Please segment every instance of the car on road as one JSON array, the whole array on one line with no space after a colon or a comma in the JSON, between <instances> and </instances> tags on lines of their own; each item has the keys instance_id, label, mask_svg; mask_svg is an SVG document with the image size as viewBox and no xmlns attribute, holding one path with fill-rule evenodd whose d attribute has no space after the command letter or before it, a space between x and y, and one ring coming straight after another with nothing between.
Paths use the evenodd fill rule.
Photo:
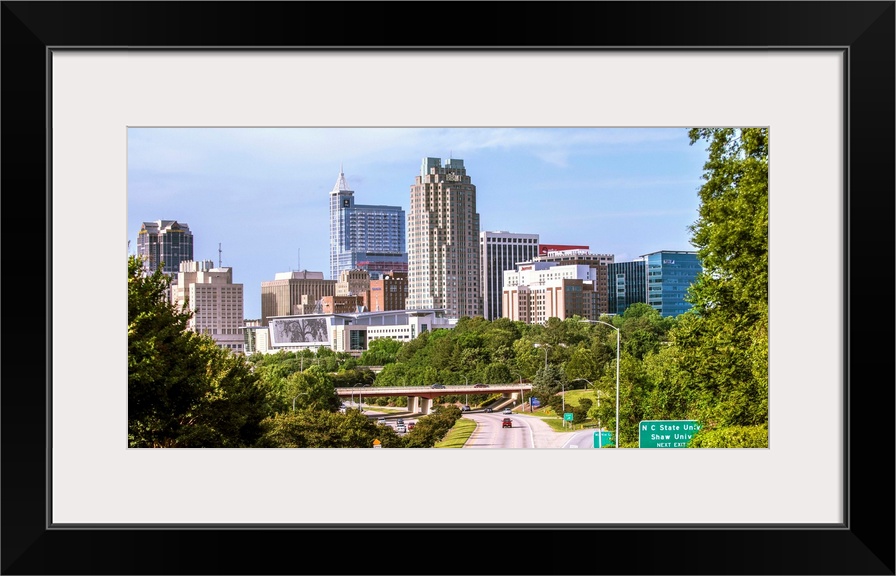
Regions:
<instances>
[{"instance_id":1,"label":"car on road","mask_svg":"<svg viewBox=\"0 0 896 576\"><path fill-rule=\"evenodd\" d=\"M488 388L489 386L489 385L482 383L478 383L474 385L474 388Z\"/></svg>"},{"instance_id":2,"label":"car on road","mask_svg":"<svg viewBox=\"0 0 896 576\"><path fill-rule=\"evenodd\" d=\"M403 419L404 418L398 418L396 421L397 424L400 425L404 425L405 423Z\"/></svg>"},{"instance_id":3,"label":"car on road","mask_svg":"<svg viewBox=\"0 0 896 576\"><path fill-rule=\"evenodd\" d=\"M407 430L409 431L414 429L415 427L415 423L413 422L411 422L407 424Z\"/></svg>"},{"instance_id":4,"label":"car on road","mask_svg":"<svg viewBox=\"0 0 896 576\"><path fill-rule=\"evenodd\" d=\"M431 386L431 388L436 389L444 389L445 387L445 385L437 383Z\"/></svg>"},{"instance_id":5,"label":"car on road","mask_svg":"<svg viewBox=\"0 0 896 576\"><path fill-rule=\"evenodd\" d=\"M469 405L464 405L461 407L461 411L463 412L468 411L471 409Z\"/></svg>"},{"instance_id":6,"label":"car on road","mask_svg":"<svg viewBox=\"0 0 896 576\"><path fill-rule=\"evenodd\" d=\"M403 433L407 432L407 427L403 424L397 424L396 427L396 432L399 433Z\"/></svg>"},{"instance_id":7,"label":"car on road","mask_svg":"<svg viewBox=\"0 0 896 576\"><path fill-rule=\"evenodd\" d=\"M502 428L512 428L512 419L508 418L503 418L502 423Z\"/></svg>"},{"instance_id":8,"label":"car on road","mask_svg":"<svg viewBox=\"0 0 896 576\"><path fill-rule=\"evenodd\" d=\"M380 424L386 424L386 422L387 422L385 417L381 417L377 418L377 423Z\"/></svg>"},{"instance_id":9,"label":"car on road","mask_svg":"<svg viewBox=\"0 0 896 576\"><path fill-rule=\"evenodd\" d=\"M512 410L510 408L506 408L503 410L503 414L507 415L512 414Z\"/></svg>"},{"instance_id":10,"label":"car on road","mask_svg":"<svg viewBox=\"0 0 896 576\"><path fill-rule=\"evenodd\" d=\"M488 413L492 413L494 408L488 407L484 409L484 412Z\"/></svg>"}]
</instances>

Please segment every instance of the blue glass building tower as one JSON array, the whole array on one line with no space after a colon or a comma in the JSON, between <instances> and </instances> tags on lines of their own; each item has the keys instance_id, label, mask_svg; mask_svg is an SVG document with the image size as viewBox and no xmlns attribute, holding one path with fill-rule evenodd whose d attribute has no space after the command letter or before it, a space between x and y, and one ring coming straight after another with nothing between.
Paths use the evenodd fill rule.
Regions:
<instances>
[{"instance_id":1,"label":"blue glass building tower","mask_svg":"<svg viewBox=\"0 0 896 576\"><path fill-rule=\"evenodd\" d=\"M330 280L339 280L340 271L362 269L368 271L373 279L378 279L385 271L406 272L408 259L405 247L405 212L400 206L368 205L356 204L353 192L347 184L341 167L336 184L330 193Z\"/></svg>"},{"instance_id":2,"label":"blue glass building tower","mask_svg":"<svg viewBox=\"0 0 896 576\"><path fill-rule=\"evenodd\" d=\"M691 308L691 304L685 301L688 289L702 271L702 267L696 252L688 251L659 251L642 256L646 262L647 296L647 303L659 311L663 317L676 316Z\"/></svg>"}]
</instances>

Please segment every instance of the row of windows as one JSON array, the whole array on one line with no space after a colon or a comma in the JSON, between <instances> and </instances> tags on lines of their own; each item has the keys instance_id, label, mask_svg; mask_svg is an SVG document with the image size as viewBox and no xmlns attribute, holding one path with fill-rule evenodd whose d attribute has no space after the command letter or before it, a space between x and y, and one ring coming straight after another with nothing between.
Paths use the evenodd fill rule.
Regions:
<instances>
[{"instance_id":1,"label":"row of windows","mask_svg":"<svg viewBox=\"0 0 896 576\"><path fill-rule=\"evenodd\" d=\"M538 244L538 239L532 238L512 238L490 237L486 237L487 243L512 244ZM480 238L480 244L482 239Z\"/></svg>"}]
</instances>

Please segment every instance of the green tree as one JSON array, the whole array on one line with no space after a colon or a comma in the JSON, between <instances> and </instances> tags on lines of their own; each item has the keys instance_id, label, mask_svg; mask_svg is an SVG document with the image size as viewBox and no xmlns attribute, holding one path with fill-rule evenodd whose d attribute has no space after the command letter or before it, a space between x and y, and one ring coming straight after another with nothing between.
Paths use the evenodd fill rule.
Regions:
<instances>
[{"instance_id":1,"label":"green tree","mask_svg":"<svg viewBox=\"0 0 896 576\"><path fill-rule=\"evenodd\" d=\"M564 366L567 379L571 382L583 378L593 380L600 370L600 366L597 358L586 342L581 342L569 353L569 359Z\"/></svg>"},{"instance_id":2,"label":"green tree","mask_svg":"<svg viewBox=\"0 0 896 576\"><path fill-rule=\"evenodd\" d=\"M668 331L675 321L671 318L663 318L656 309L645 303L635 303L627 308L621 317L620 342L623 348L638 359L643 359L647 354L657 352L666 340Z\"/></svg>"},{"instance_id":3,"label":"green tree","mask_svg":"<svg viewBox=\"0 0 896 576\"><path fill-rule=\"evenodd\" d=\"M210 338L186 330L189 313L170 304L166 298L170 283L169 277L158 270L150 274L144 273L142 258L128 256L128 433L130 447L242 447L254 444L261 432L260 423L269 410L266 392L252 373L244 358L218 348Z\"/></svg>"},{"instance_id":4,"label":"green tree","mask_svg":"<svg viewBox=\"0 0 896 576\"><path fill-rule=\"evenodd\" d=\"M379 426L355 409L348 409L345 413L314 410L309 409L275 415L262 421L263 434L258 443L258 447L273 448L374 448L374 440L379 440L382 447L402 447L406 444L402 437L389 427Z\"/></svg>"},{"instance_id":5,"label":"green tree","mask_svg":"<svg viewBox=\"0 0 896 576\"><path fill-rule=\"evenodd\" d=\"M691 226L692 242L697 249L703 270L689 291L688 300L694 305L689 312L679 317L668 335L670 350L663 354L670 380L658 383L651 403L675 411L687 407L689 418L700 421L705 431L730 427L767 426L768 418L768 168L769 133L767 128L717 128L690 130L691 145L702 140L707 142L708 159L704 165L704 183L700 189L699 219ZM714 441L722 441L731 435L714 435ZM652 366L653 377L664 371Z\"/></svg>"},{"instance_id":6,"label":"green tree","mask_svg":"<svg viewBox=\"0 0 896 576\"><path fill-rule=\"evenodd\" d=\"M455 406L446 405L438 407L436 411L427 416L418 419L415 428L406 435L407 447L412 448L425 448L432 447L444 438L462 415L460 409Z\"/></svg>"},{"instance_id":7,"label":"green tree","mask_svg":"<svg viewBox=\"0 0 896 576\"><path fill-rule=\"evenodd\" d=\"M330 376L319 369L312 368L302 372L295 372L287 378L287 398L290 403L290 410L294 406L298 409L309 408L319 410L334 412L339 409L341 402L336 393L334 385Z\"/></svg>"},{"instance_id":8,"label":"green tree","mask_svg":"<svg viewBox=\"0 0 896 576\"><path fill-rule=\"evenodd\" d=\"M402 346L401 342L387 338L381 338L369 342L368 349L363 352L359 359L359 364L366 366L384 366L396 361L397 355Z\"/></svg>"}]
</instances>

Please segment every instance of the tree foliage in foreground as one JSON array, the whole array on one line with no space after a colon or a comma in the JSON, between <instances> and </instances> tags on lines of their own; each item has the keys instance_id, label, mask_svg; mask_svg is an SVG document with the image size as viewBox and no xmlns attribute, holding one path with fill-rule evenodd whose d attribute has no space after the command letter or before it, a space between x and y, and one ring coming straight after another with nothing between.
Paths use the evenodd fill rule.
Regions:
<instances>
[{"instance_id":1,"label":"tree foliage in foreground","mask_svg":"<svg viewBox=\"0 0 896 576\"><path fill-rule=\"evenodd\" d=\"M211 338L184 330L190 313L179 310L165 298L171 280L159 270L145 275L140 257L130 256L128 260L128 431L130 447L244 447L253 445L261 435L260 423L267 411L265 393L243 359L217 347Z\"/></svg>"},{"instance_id":2,"label":"tree foliage in foreground","mask_svg":"<svg viewBox=\"0 0 896 576\"><path fill-rule=\"evenodd\" d=\"M666 355L667 365L661 393L666 406L684 410L684 416L701 422L706 430L734 427L758 427L759 433L768 422L768 167L769 137L767 128L692 129L689 134L692 144L702 140L708 143L708 158L704 166L704 183L700 190L699 218L691 228L692 242L697 248L703 270L687 297L694 307L681 317L669 334L672 349Z\"/></svg>"}]
</instances>

